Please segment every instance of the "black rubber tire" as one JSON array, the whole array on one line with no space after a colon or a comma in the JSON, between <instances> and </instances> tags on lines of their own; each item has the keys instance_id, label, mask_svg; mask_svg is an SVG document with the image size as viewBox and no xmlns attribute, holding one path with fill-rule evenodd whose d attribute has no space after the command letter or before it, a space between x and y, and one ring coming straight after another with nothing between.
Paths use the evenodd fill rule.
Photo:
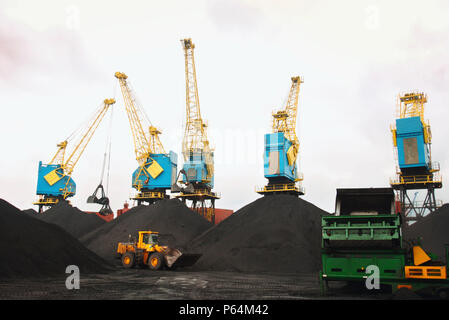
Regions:
<instances>
[{"instance_id":1,"label":"black rubber tire","mask_svg":"<svg viewBox=\"0 0 449 320\"><path fill-rule=\"evenodd\" d=\"M449 290L440 290L438 294L440 298L440 299L444 300L448 300L449 298Z\"/></svg>"},{"instance_id":2,"label":"black rubber tire","mask_svg":"<svg viewBox=\"0 0 449 320\"><path fill-rule=\"evenodd\" d=\"M158 252L155 252L151 254L148 259L148 265L151 270L159 270L163 268L164 264L164 255ZM153 262L157 261L156 262L156 263Z\"/></svg>"},{"instance_id":3,"label":"black rubber tire","mask_svg":"<svg viewBox=\"0 0 449 320\"><path fill-rule=\"evenodd\" d=\"M130 252L126 252L126 253L122 255L122 260L121 258L122 264L122 266L125 268L133 268L135 264L135 257L134 253ZM129 263L127 263L128 259L126 258L129 258Z\"/></svg>"}]
</instances>

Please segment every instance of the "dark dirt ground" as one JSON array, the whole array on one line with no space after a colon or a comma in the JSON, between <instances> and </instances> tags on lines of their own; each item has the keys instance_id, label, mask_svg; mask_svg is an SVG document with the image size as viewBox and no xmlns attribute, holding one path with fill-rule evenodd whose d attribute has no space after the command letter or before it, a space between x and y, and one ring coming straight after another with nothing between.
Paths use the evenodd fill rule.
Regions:
<instances>
[{"instance_id":1,"label":"dark dirt ground","mask_svg":"<svg viewBox=\"0 0 449 320\"><path fill-rule=\"evenodd\" d=\"M341 288L342 284L333 284L332 291L327 297L320 294L318 277L316 273L304 274L262 274L206 271L208 272L182 271L152 271L145 269L117 269L116 271L106 274L99 274L81 275L80 290L68 290L65 286L65 277L31 280L10 280L0 282L0 299L15 300L61 300L135 300L156 299L171 300L175 299L210 300L261 300L334 299L389 299L392 294L384 293L370 293L348 292Z\"/></svg>"}]
</instances>

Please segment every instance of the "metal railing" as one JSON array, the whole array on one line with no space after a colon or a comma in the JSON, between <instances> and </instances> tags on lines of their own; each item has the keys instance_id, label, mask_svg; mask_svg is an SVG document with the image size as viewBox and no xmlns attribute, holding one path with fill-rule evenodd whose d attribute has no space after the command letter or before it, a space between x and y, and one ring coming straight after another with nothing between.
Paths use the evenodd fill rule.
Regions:
<instances>
[{"instance_id":1,"label":"metal railing","mask_svg":"<svg viewBox=\"0 0 449 320\"><path fill-rule=\"evenodd\" d=\"M47 205L51 205L55 204L59 202L59 199L57 198L46 198L40 197L37 201L33 202L33 204L38 205L42 205L46 206Z\"/></svg>"},{"instance_id":2,"label":"metal railing","mask_svg":"<svg viewBox=\"0 0 449 320\"><path fill-rule=\"evenodd\" d=\"M131 196L130 199L138 199L136 200L143 199L163 199L165 196L166 195L162 192L139 192L141 193L137 193Z\"/></svg>"},{"instance_id":3,"label":"metal railing","mask_svg":"<svg viewBox=\"0 0 449 320\"><path fill-rule=\"evenodd\" d=\"M424 175L408 176L404 176L398 175L398 176L394 178L390 178L390 184L393 185L406 184L404 185L417 184L418 184L441 183L442 181L441 175L438 173L433 173L435 174Z\"/></svg>"},{"instance_id":4,"label":"metal railing","mask_svg":"<svg viewBox=\"0 0 449 320\"><path fill-rule=\"evenodd\" d=\"M260 193L281 192L296 192L304 194L305 192L305 188L304 188L300 185L293 183L290 183L286 184L276 184L264 186L263 188L257 187L255 189L256 192Z\"/></svg>"},{"instance_id":5,"label":"metal railing","mask_svg":"<svg viewBox=\"0 0 449 320\"><path fill-rule=\"evenodd\" d=\"M190 193L185 193L181 192L181 194L174 196L177 198L183 197L185 198L197 196L205 196L218 199L221 198L221 193L219 192L213 192L206 189L196 189L198 190L194 190L194 192Z\"/></svg>"}]
</instances>

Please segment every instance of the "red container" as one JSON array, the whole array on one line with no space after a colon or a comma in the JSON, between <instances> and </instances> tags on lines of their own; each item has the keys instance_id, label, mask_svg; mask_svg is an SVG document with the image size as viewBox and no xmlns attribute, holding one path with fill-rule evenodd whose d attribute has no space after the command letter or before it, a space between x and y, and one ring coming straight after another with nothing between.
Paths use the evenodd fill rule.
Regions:
<instances>
[{"instance_id":1,"label":"red container","mask_svg":"<svg viewBox=\"0 0 449 320\"><path fill-rule=\"evenodd\" d=\"M122 209L118 209L117 212L117 217L121 215L129 210L129 205L126 201L124 204L124 208Z\"/></svg>"},{"instance_id":2,"label":"red container","mask_svg":"<svg viewBox=\"0 0 449 320\"><path fill-rule=\"evenodd\" d=\"M218 224L227 218L235 212L233 210L225 209L221 209L215 208L215 222L216 226Z\"/></svg>"}]
</instances>

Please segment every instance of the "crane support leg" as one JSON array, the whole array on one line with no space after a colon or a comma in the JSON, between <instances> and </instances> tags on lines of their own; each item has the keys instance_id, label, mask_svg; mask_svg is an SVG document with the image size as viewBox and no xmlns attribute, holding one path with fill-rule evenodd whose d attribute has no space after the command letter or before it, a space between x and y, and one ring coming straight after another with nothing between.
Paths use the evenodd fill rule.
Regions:
<instances>
[{"instance_id":1,"label":"crane support leg","mask_svg":"<svg viewBox=\"0 0 449 320\"><path fill-rule=\"evenodd\" d=\"M435 195L435 189L432 185L428 185L426 190L426 194L425 198L423 202L417 202L411 199L408 193L406 188L402 187L398 189L399 197L401 204L401 214L405 222L417 221L419 220L428 214L434 211L439 207L436 200Z\"/></svg>"}]
</instances>

